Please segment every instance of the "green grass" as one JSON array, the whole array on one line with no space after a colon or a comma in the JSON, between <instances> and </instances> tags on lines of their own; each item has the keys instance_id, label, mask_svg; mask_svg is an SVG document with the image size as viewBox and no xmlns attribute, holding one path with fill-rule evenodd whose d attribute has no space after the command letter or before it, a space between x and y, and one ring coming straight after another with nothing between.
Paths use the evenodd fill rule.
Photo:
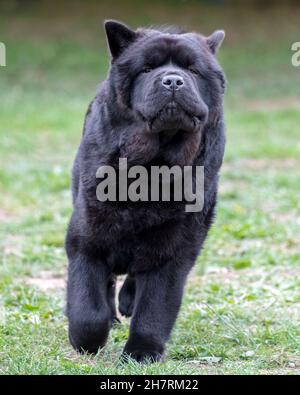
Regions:
<instances>
[{"instance_id":1,"label":"green grass","mask_svg":"<svg viewBox=\"0 0 300 395\"><path fill-rule=\"evenodd\" d=\"M7 45L7 68L0 68L0 278L0 373L5 374L138 374L142 373L155 374L300 374L300 292L300 238L299 234L300 218L299 188L300 182L299 104L300 100L299 69L292 68L290 61L290 43L299 39L296 34L299 20L299 9L274 9L262 14L255 10L203 6L195 1L170 3L148 2L119 2L115 12L109 2L91 2L75 8L70 16L66 2L61 2L57 12L47 3L13 11L8 5L0 14L1 40ZM226 155L221 177L217 220L210 233L201 256L189 279L181 311L168 348L165 363L142 366L132 363L123 366L118 359L128 334L129 321L122 318L122 324L112 330L107 346L95 357L80 356L71 349L67 337L67 324L64 314L64 282L67 264L63 246L65 231L71 211L70 170L76 148L80 140L84 114L97 84L107 73L108 60L99 21L106 17L120 18L135 26L145 23L180 23L208 33L221 26L227 30L227 40L219 56L229 81L226 99L227 137ZM271 28L280 22L278 32Z\"/></svg>"}]
</instances>

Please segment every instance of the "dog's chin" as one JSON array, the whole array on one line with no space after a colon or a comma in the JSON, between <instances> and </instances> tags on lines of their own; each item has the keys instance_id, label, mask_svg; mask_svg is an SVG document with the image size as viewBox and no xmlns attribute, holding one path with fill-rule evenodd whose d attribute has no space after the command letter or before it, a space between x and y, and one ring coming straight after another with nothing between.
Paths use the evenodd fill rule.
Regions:
<instances>
[{"instance_id":1,"label":"dog's chin","mask_svg":"<svg viewBox=\"0 0 300 395\"><path fill-rule=\"evenodd\" d=\"M200 126L201 120L195 116L191 115L181 108L175 105L170 104L162 109L157 114L149 123L150 132L159 133L163 132L167 134L174 134L178 131L181 130L185 132L193 132L197 130Z\"/></svg>"}]
</instances>

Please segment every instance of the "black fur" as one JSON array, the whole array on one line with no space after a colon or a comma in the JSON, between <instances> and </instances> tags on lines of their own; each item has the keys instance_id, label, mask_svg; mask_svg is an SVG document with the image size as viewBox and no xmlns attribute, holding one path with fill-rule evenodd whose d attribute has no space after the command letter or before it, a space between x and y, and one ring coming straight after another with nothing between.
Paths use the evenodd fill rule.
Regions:
<instances>
[{"instance_id":1,"label":"black fur","mask_svg":"<svg viewBox=\"0 0 300 395\"><path fill-rule=\"evenodd\" d=\"M119 274L129 274L119 294L119 309L124 316L132 316L129 337L123 352L140 361L161 359L179 310L186 278L199 253L213 220L217 196L218 173L222 162L225 144L223 114L224 75L214 56L224 34L220 31L207 38L195 33L172 33L150 29L140 29L133 31L118 22L108 21L105 26L112 58L109 76L101 85L87 112L82 140L74 163L72 188L74 209L69 226L66 241L66 249L69 261L67 296L67 313L69 321L69 338L75 349L94 353L105 344L111 325L116 318L115 301L115 277ZM98 166L110 164L117 169L119 157L126 157L129 164L154 165L204 165L205 179L204 209L200 212L190 213L184 211L184 202L99 202L96 198L96 188L99 182L95 177ZM175 74L184 78L184 86L176 93L168 91L162 84L162 77L170 74Z\"/></svg>"}]
</instances>

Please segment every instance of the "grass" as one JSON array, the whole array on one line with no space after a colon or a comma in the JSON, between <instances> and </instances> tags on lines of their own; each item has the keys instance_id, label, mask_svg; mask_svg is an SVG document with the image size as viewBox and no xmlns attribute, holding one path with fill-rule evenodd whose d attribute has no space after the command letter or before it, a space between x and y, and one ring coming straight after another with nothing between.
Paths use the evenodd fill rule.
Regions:
<instances>
[{"instance_id":1,"label":"grass","mask_svg":"<svg viewBox=\"0 0 300 395\"><path fill-rule=\"evenodd\" d=\"M296 35L300 9L275 8L262 13L254 9L228 8L205 6L192 1L171 3L145 2L119 2L113 13L111 3L91 1L69 13L67 1L63 1L56 12L46 1L13 12L13 2L0 12L1 40L7 45L7 68L0 68L0 196L0 373L5 374L254 374L300 374L299 342L300 338L299 293L300 279L300 214L299 191L300 180L299 107L300 100L299 69L293 68L290 62L290 43L300 39ZM217 220L210 233L203 252L189 278L181 311L169 345L165 363L143 366L133 363L121 365L119 356L128 335L129 321L122 318L122 324L112 330L107 346L95 357L80 356L71 349L67 337L67 324L64 314L64 282L67 264L63 246L65 231L71 211L70 170L75 151L80 139L84 113L100 79L106 76L108 62L103 34L99 30L99 21L105 17L120 18L133 25L169 22L183 24L207 33L223 26L227 31L227 40L220 54L220 60L225 69L229 83L226 99L227 147L220 183L220 195ZM280 23L280 30L272 29Z\"/></svg>"}]
</instances>

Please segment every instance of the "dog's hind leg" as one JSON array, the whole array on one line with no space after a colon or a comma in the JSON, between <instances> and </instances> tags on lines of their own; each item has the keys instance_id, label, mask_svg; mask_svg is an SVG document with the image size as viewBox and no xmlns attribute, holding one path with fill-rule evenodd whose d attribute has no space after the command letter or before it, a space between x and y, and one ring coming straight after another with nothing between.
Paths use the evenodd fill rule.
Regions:
<instances>
[{"instance_id":1,"label":"dog's hind leg","mask_svg":"<svg viewBox=\"0 0 300 395\"><path fill-rule=\"evenodd\" d=\"M132 314L134 306L135 294L135 282L134 278L128 275L125 280L120 291L119 296L119 310L121 314L129 318Z\"/></svg>"},{"instance_id":2,"label":"dog's hind leg","mask_svg":"<svg viewBox=\"0 0 300 395\"><path fill-rule=\"evenodd\" d=\"M108 282L108 286L107 293L108 303L111 311L111 315L113 323L120 323L120 321L117 316L116 309L115 297L116 283L116 277L115 275L111 275L111 277Z\"/></svg>"}]
</instances>

